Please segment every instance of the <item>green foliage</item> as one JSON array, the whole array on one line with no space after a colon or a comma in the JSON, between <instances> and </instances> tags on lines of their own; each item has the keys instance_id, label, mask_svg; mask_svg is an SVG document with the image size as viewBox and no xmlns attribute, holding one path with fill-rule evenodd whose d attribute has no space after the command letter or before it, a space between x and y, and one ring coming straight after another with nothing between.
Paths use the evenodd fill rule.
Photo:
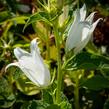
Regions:
<instances>
[{"instance_id":1,"label":"green foliage","mask_svg":"<svg viewBox=\"0 0 109 109\"><path fill-rule=\"evenodd\" d=\"M50 92L45 90L43 92L43 101L49 104L53 104L53 98Z\"/></svg>"},{"instance_id":2,"label":"green foliage","mask_svg":"<svg viewBox=\"0 0 109 109\"><path fill-rule=\"evenodd\" d=\"M75 56L74 56L67 60L67 62L65 64L65 69L70 70L84 69L87 70L96 70L94 69L99 70L104 69L108 69L108 67L107 67L109 64L109 59L108 59L103 56L101 56L85 52L82 52L80 53Z\"/></svg>"},{"instance_id":3,"label":"green foliage","mask_svg":"<svg viewBox=\"0 0 109 109\"><path fill-rule=\"evenodd\" d=\"M99 49L91 42L86 48L86 52L82 52L74 56L71 53L72 57L68 59L67 58L65 64L64 61L65 54L64 52L66 33L68 30L68 26L72 18L74 8L80 7L85 3L87 4L88 11L91 12L96 9L104 16L109 16L108 7L108 1L98 0L77 0L79 1L71 0L62 0L62 4L59 0L59 4L57 4L57 0L0 0L0 109L59 109L72 109L75 102L75 98L74 96L75 92L74 90L77 84L78 96L78 100L82 109L96 109L97 105L101 104L105 105L103 109L109 109L109 98L108 100L109 92L106 90L109 90L109 62L108 55L104 56L99 53ZM62 103L56 104L57 78L57 71L53 82L47 89L41 89L35 85L28 79L24 76L22 72L14 67L9 69L5 73L5 66L10 63L16 62L16 58L14 56L13 52L14 48L19 47L26 49L28 51L29 44L32 39L37 38L41 53L41 55L45 60L50 68L51 75L54 75L52 71L57 70L58 63L57 58L57 53L58 51L54 34L56 32L58 41L60 45L61 53L63 68L61 73L63 77L62 80L64 81L62 88L67 90L68 87L71 87L71 90L67 91L67 94L62 92L60 96ZM61 13L66 16L62 16L62 25L60 25L59 21ZM65 79L67 75L69 77L67 81ZM63 6L65 8L66 4L68 7L63 10ZM70 86L67 84L70 80ZM65 82L68 86L63 85ZM64 76L63 71L66 71ZM56 31L53 31L55 27ZM86 91L81 90L82 88ZM91 100L91 104L89 103ZM97 101L97 103L94 102ZM109 22L104 22L107 23Z\"/></svg>"},{"instance_id":4,"label":"green foliage","mask_svg":"<svg viewBox=\"0 0 109 109\"><path fill-rule=\"evenodd\" d=\"M68 101L63 101L63 103L62 101L60 105L61 109L72 109L71 105Z\"/></svg>"},{"instance_id":5,"label":"green foliage","mask_svg":"<svg viewBox=\"0 0 109 109\"><path fill-rule=\"evenodd\" d=\"M50 25L52 25L52 23L50 21L49 14L46 12L40 12L36 13L31 16L30 17L27 22L24 28L25 29L29 24L39 21L43 21Z\"/></svg>"},{"instance_id":6,"label":"green foliage","mask_svg":"<svg viewBox=\"0 0 109 109\"><path fill-rule=\"evenodd\" d=\"M25 102L22 106L21 109L45 109L46 108L46 104L44 104L44 103L40 101L33 100L29 102Z\"/></svg>"},{"instance_id":7,"label":"green foliage","mask_svg":"<svg viewBox=\"0 0 109 109\"><path fill-rule=\"evenodd\" d=\"M109 88L109 80L108 79L104 77L99 75L96 75L86 80L85 82L81 84L81 87L85 87L89 89L90 90L98 91L104 89Z\"/></svg>"},{"instance_id":8,"label":"green foliage","mask_svg":"<svg viewBox=\"0 0 109 109\"><path fill-rule=\"evenodd\" d=\"M15 96L13 93L12 88L9 84L7 80L5 78L1 78L0 81L0 108L8 108L12 106L15 102L16 101Z\"/></svg>"},{"instance_id":9,"label":"green foliage","mask_svg":"<svg viewBox=\"0 0 109 109\"><path fill-rule=\"evenodd\" d=\"M55 104L50 104L50 105L45 103L41 101L40 101L33 100L29 102L25 102L21 108L22 109L70 109L72 108L67 108L66 105L65 101L64 103L63 101L61 105L63 106L59 106Z\"/></svg>"},{"instance_id":10,"label":"green foliage","mask_svg":"<svg viewBox=\"0 0 109 109\"><path fill-rule=\"evenodd\" d=\"M11 13L8 11L2 11L4 12L0 12L0 17L1 15L0 19L0 23L1 22L5 20L8 20L6 19L11 17Z\"/></svg>"},{"instance_id":11,"label":"green foliage","mask_svg":"<svg viewBox=\"0 0 109 109\"><path fill-rule=\"evenodd\" d=\"M49 106L45 109L62 109L57 105L53 105L55 104Z\"/></svg>"},{"instance_id":12,"label":"green foliage","mask_svg":"<svg viewBox=\"0 0 109 109\"><path fill-rule=\"evenodd\" d=\"M30 81L25 77L23 76L21 77L16 80L16 84L17 88L18 89L22 92L27 95L34 95L39 93L40 91L37 86L31 83L31 81Z\"/></svg>"}]
</instances>

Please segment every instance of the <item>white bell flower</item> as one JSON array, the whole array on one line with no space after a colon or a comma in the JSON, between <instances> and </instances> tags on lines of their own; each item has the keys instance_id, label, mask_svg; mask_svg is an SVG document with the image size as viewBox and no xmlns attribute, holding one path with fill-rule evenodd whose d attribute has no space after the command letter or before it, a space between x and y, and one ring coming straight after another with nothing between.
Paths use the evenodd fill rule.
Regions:
<instances>
[{"instance_id":1,"label":"white bell flower","mask_svg":"<svg viewBox=\"0 0 109 109\"><path fill-rule=\"evenodd\" d=\"M43 60L40 54L39 49L37 44L36 39L35 39L31 41L31 43L30 47L31 53L27 53L29 52L23 50L20 48L15 48L14 50L14 54L18 60L18 62L12 63L6 66L6 69L10 67L11 66L15 66L19 67L30 80L35 84L40 87L48 87L46 86L50 85L50 73L48 69L44 64Z\"/></svg>"},{"instance_id":2,"label":"white bell flower","mask_svg":"<svg viewBox=\"0 0 109 109\"><path fill-rule=\"evenodd\" d=\"M74 19L73 23L70 27L69 31L68 32L68 36L66 40L66 52L68 52L72 49L74 50L74 54L76 54L82 50L87 44L93 34L93 32L96 26L101 18L100 18L96 21L93 23L93 20L95 12L91 13L86 19L86 7L84 4L83 7L81 9L77 9L74 13Z\"/></svg>"}]
</instances>

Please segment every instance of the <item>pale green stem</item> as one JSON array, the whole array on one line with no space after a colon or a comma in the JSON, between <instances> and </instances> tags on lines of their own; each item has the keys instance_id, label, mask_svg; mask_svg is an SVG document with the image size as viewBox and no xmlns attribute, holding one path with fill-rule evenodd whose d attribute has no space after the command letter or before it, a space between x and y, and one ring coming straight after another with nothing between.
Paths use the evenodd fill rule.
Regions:
<instances>
[{"instance_id":1,"label":"pale green stem","mask_svg":"<svg viewBox=\"0 0 109 109\"><path fill-rule=\"evenodd\" d=\"M49 41L48 39L46 43L47 51L47 59L49 62L50 58L50 50Z\"/></svg>"},{"instance_id":2,"label":"pale green stem","mask_svg":"<svg viewBox=\"0 0 109 109\"><path fill-rule=\"evenodd\" d=\"M74 94L74 103L75 109L79 109L79 79L78 70L76 73L75 81Z\"/></svg>"},{"instance_id":3,"label":"pale green stem","mask_svg":"<svg viewBox=\"0 0 109 109\"><path fill-rule=\"evenodd\" d=\"M56 102L58 105L61 101L61 92L62 78L61 65L61 57L60 48L59 35L58 30L54 25L54 31L56 44L57 50L57 60L58 66L57 79L57 84L56 97Z\"/></svg>"},{"instance_id":4,"label":"pale green stem","mask_svg":"<svg viewBox=\"0 0 109 109\"><path fill-rule=\"evenodd\" d=\"M48 8L50 11L50 0L48 0Z\"/></svg>"},{"instance_id":5,"label":"pale green stem","mask_svg":"<svg viewBox=\"0 0 109 109\"><path fill-rule=\"evenodd\" d=\"M46 42L47 52L47 56L46 57L49 62L50 58L50 46L49 41L50 43L49 38L49 34L50 36L49 31L50 30L48 24L47 26L47 37Z\"/></svg>"},{"instance_id":6,"label":"pale green stem","mask_svg":"<svg viewBox=\"0 0 109 109\"><path fill-rule=\"evenodd\" d=\"M6 41L7 37L7 34L9 30L13 24L12 22L8 22L10 23L6 22L7 24L5 25L7 25L4 32L3 31L2 37L6 38L5 39Z\"/></svg>"}]
</instances>

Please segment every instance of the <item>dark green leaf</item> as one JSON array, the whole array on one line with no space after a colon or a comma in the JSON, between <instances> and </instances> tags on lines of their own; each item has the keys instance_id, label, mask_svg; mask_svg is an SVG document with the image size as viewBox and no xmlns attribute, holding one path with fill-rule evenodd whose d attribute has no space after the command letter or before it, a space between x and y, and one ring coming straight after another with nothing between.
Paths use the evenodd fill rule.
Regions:
<instances>
[{"instance_id":1,"label":"dark green leaf","mask_svg":"<svg viewBox=\"0 0 109 109\"><path fill-rule=\"evenodd\" d=\"M15 103L15 100L12 101L6 101L6 100L2 101L2 106L1 103L0 103L0 109L2 108L3 109L3 108L6 109L10 107L12 107L13 104ZM0 102L1 102L1 101Z\"/></svg>"},{"instance_id":2,"label":"dark green leaf","mask_svg":"<svg viewBox=\"0 0 109 109\"><path fill-rule=\"evenodd\" d=\"M62 94L61 92L61 101L62 101L59 106L60 106L61 109L72 109L71 106L71 105L68 100L68 99L63 92Z\"/></svg>"},{"instance_id":3,"label":"dark green leaf","mask_svg":"<svg viewBox=\"0 0 109 109\"><path fill-rule=\"evenodd\" d=\"M63 101L63 103L62 101L60 105L61 109L72 109L71 106L71 104L67 101Z\"/></svg>"},{"instance_id":4,"label":"dark green leaf","mask_svg":"<svg viewBox=\"0 0 109 109\"><path fill-rule=\"evenodd\" d=\"M26 102L22 105L21 109L46 109L47 105L45 104L41 101L31 100L33 101Z\"/></svg>"},{"instance_id":5,"label":"dark green leaf","mask_svg":"<svg viewBox=\"0 0 109 109\"><path fill-rule=\"evenodd\" d=\"M48 106L46 109L62 109L57 105L53 104L53 105Z\"/></svg>"},{"instance_id":6,"label":"dark green leaf","mask_svg":"<svg viewBox=\"0 0 109 109\"><path fill-rule=\"evenodd\" d=\"M29 104L28 109L44 109L44 106L40 104L39 105L36 101L32 101L30 105Z\"/></svg>"},{"instance_id":7,"label":"dark green leaf","mask_svg":"<svg viewBox=\"0 0 109 109\"><path fill-rule=\"evenodd\" d=\"M5 78L1 77L3 78L0 78L0 93L6 93L11 92L11 87L10 87L8 82Z\"/></svg>"},{"instance_id":8,"label":"dark green leaf","mask_svg":"<svg viewBox=\"0 0 109 109\"><path fill-rule=\"evenodd\" d=\"M30 17L25 25L24 30L29 24L39 21L43 21L50 25L52 25L50 21L49 14L45 12L38 12L36 13L31 16Z\"/></svg>"},{"instance_id":9,"label":"dark green leaf","mask_svg":"<svg viewBox=\"0 0 109 109\"><path fill-rule=\"evenodd\" d=\"M50 93L48 92L50 91L44 90L43 91L43 101L49 104L53 104L53 99Z\"/></svg>"},{"instance_id":10,"label":"dark green leaf","mask_svg":"<svg viewBox=\"0 0 109 109\"><path fill-rule=\"evenodd\" d=\"M89 53L85 52L82 52L80 53L68 60L65 66L65 69L70 70L84 69L88 70L92 70L99 69L97 70L104 69L109 69L108 65L109 67L109 59L105 58L105 57Z\"/></svg>"},{"instance_id":11,"label":"dark green leaf","mask_svg":"<svg viewBox=\"0 0 109 109\"><path fill-rule=\"evenodd\" d=\"M99 75L96 75L92 77L93 78L88 79L82 84L81 85L81 86L86 87L91 90L97 91L105 88L109 88L109 80L108 79L104 77Z\"/></svg>"},{"instance_id":12,"label":"dark green leaf","mask_svg":"<svg viewBox=\"0 0 109 109\"><path fill-rule=\"evenodd\" d=\"M3 11L1 12L0 13L0 22L1 22L8 19L12 16L9 11Z\"/></svg>"},{"instance_id":13,"label":"dark green leaf","mask_svg":"<svg viewBox=\"0 0 109 109\"><path fill-rule=\"evenodd\" d=\"M0 77L0 108L8 108L12 106L15 102L15 97L13 93L12 92L12 88L6 79L2 77L1 79Z\"/></svg>"}]
</instances>

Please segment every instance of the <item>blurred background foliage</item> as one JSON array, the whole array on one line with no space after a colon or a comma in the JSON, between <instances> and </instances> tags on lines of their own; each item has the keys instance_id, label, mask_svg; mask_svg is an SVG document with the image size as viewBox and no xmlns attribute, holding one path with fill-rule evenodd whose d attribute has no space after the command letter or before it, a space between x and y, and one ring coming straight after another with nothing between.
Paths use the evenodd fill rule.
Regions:
<instances>
[{"instance_id":1,"label":"blurred background foliage","mask_svg":"<svg viewBox=\"0 0 109 109\"><path fill-rule=\"evenodd\" d=\"M56 89L56 85L54 83L50 90L43 95L41 95L41 91L25 77L21 71L17 68L10 68L6 73L5 70L6 65L12 62L15 62L16 60L13 54L13 49L16 47L21 47L28 50L29 45L30 41L34 38L38 39L42 55L46 61L51 67L51 73L53 73L57 67L56 58L56 52L57 50L55 46L55 42L54 37L52 23L59 17L60 21L59 30L62 36L66 35L65 31L68 25L71 20L71 16L73 15L73 11L77 8L78 0L63 0L63 6L57 7L57 0L50 0L50 8L47 0L0 0L0 109L51 109L60 108L60 107L53 105L47 105L49 104L53 104L52 100L54 95L49 94ZM86 69L84 65L81 70L81 62L82 61L77 60L80 66L76 66L79 70L80 74L79 84L80 100L81 109L109 109L109 70L99 69L95 70L91 69ZM99 18L103 18L103 20L99 22L94 32L92 40L87 46L84 50L85 51L107 57L108 59L109 53L109 0L79 0L79 5L80 7L85 3L87 7L88 14L96 10L94 21ZM75 82L73 78L78 71L74 71L71 73L65 73L63 80L64 80L63 86L64 94L67 98L67 99L72 105L72 109L73 109L74 97L74 84ZM61 106L61 109L64 109L64 106L68 106L68 109L71 109L70 106L63 101L63 103ZM61 53L64 58L64 42L62 42ZM82 60L83 58L81 54L80 54L78 59ZM96 57L98 64L101 57ZM67 68L71 65L72 68L74 61L67 67ZM96 62L92 61L91 66L92 64L96 65ZM60 16L64 11L64 17ZM90 61L87 57L87 63L90 63ZM43 100L40 100L41 96L43 96ZM66 13L70 16L67 18ZM89 58L92 56L88 53ZM91 68L88 65L87 68ZM75 60L78 56L74 58ZM47 102L42 102L44 100ZM104 61L104 57L102 60ZM109 66L104 66L107 67Z\"/></svg>"}]
</instances>

